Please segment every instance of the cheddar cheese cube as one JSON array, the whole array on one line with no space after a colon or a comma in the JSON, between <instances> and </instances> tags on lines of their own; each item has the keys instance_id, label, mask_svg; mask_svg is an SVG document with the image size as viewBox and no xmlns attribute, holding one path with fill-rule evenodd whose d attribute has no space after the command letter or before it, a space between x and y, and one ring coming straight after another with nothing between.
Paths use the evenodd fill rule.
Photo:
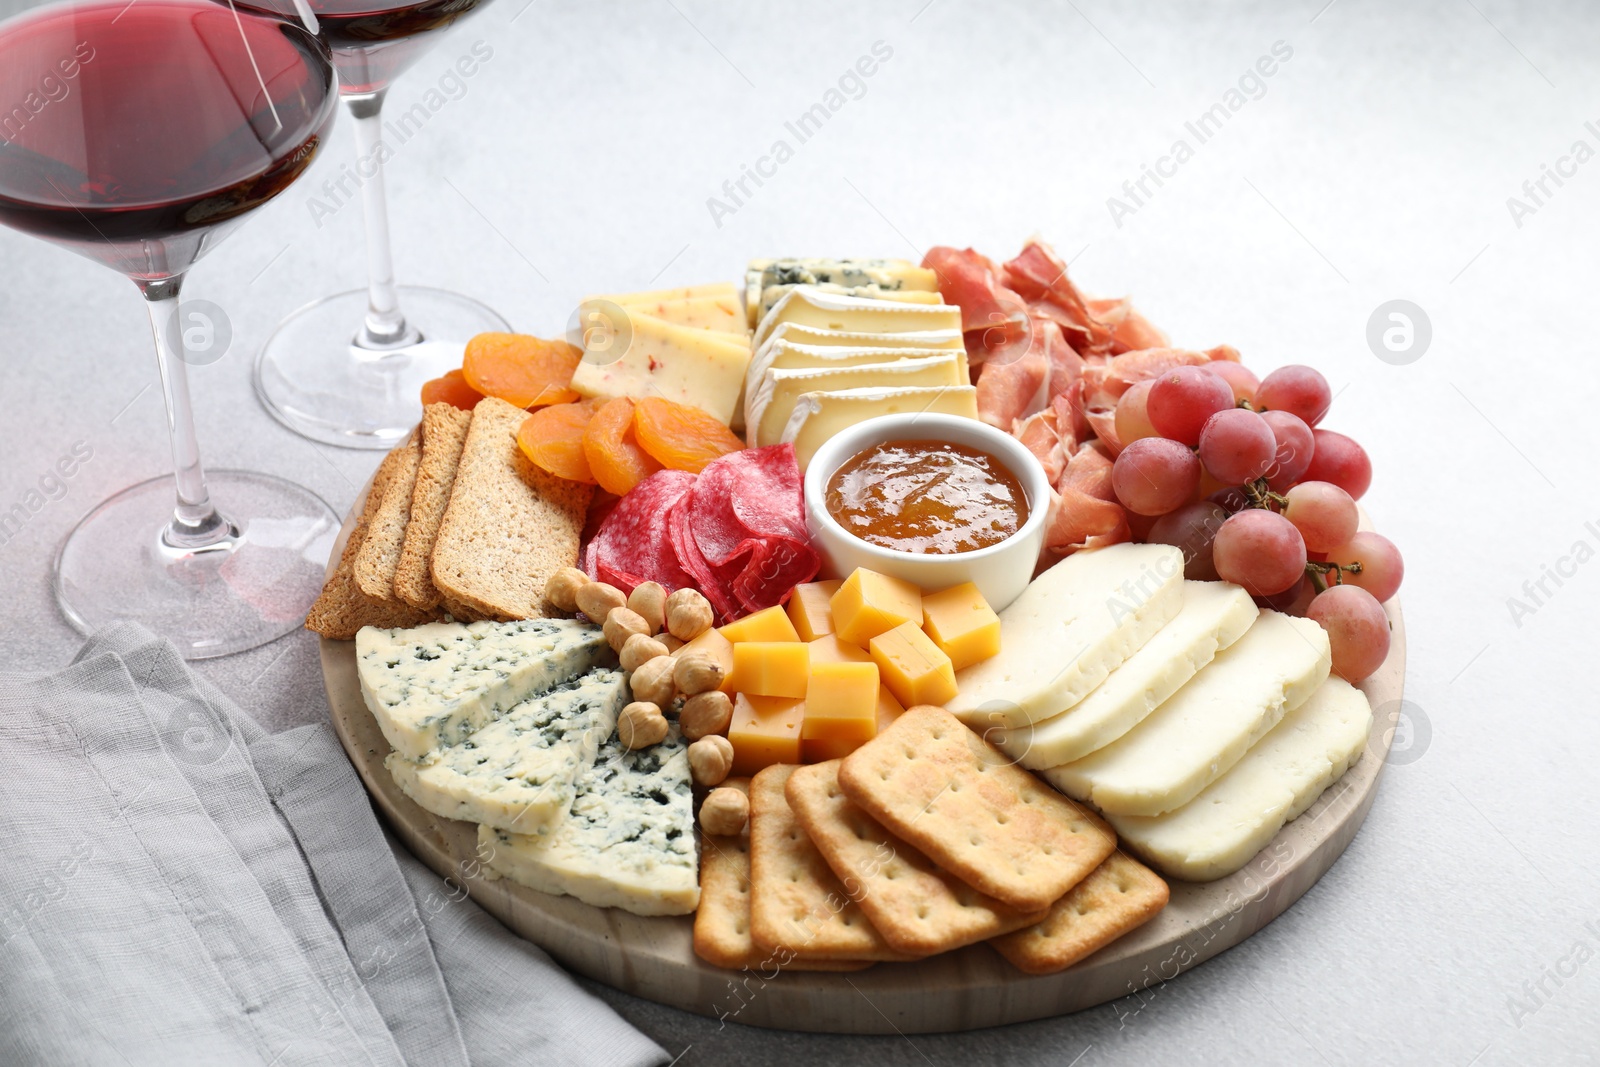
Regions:
<instances>
[{"instance_id":1,"label":"cheddar cheese cube","mask_svg":"<svg viewBox=\"0 0 1600 1067\"><path fill-rule=\"evenodd\" d=\"M1000 619L987 603L974 583L967 582L922 598L923 616L923 630L937 647L949 657L956 671L996 655L1000 650Z\"/></svg>"},{"instance_id":2,"label":"cheddar cheese cube","mask_svg":"<svg viewBox=\"0 0 1600 1067\"><path fill-rule=\"evenodd\" d=\"M920 627L923 616L920 588L911 583L859 567L841 585L830 601L835 633L842 639L866 648L871 639L906 622L911 622Z\"/></svg>"},{"instance_id":3,"label":"cheddar cheese cube","mask_svg":"<svg viewBox=\"0 0 1600 1067\"><path fill-rule=\"evenodd\" d=\"M866 741L850 738L828 737L812 738L802 736L801 754L804 763L818 763L833 759L842 759ZM888 689L880 684L877 698L875 730L875 735L884 732L905 709ZM805 728L802 723L802 735Z\"/></svg>"},{"instance_id":4,"label":"cheddar cheese cube","mask_svg":"<svg viewBox=\"0 0 1600 1067\"><path fill-rule=\"evenodd\" d=\"M828 634L809 642L811 664L822 662L871 662L871 655L859 646L842 640L835 634Z\"/></svg>"},{"instance_id":5,"label":"cheddar cheese cube","mask_svg":"<svg viewBox=\"0 0 1600 1067\"><path fill-rule=\"evenodd\" d=\"M742 692L735 695L734 709L727 736L734 749L734 755L731 773L735 776L750 776L767 766L777 763L799 763L801 758L801 734L805 705L803 700L755 696Z\"/></svg>"},{"instance_id":6,"label":"cheddar cheese cube","mask_svg":"<svg viewBox=\"0 0 1600 1067\"><path fill-rule=\"evenodd\" d=\"M843 583L835 579L796 585L787 604L787 613L800 639L809 642L834 632L830 600Z\"/></svg>"},{"instance_id":7,"label":"cheddar cheese cube","mask_svg":"<svg viewBox=\"0 0 1600 1067\"><path fill-rule=\"evenodd\" d=\"M773 606L720 627L721 634L732 644L747 642L799 642L801 638L782 606Z\"/></svg>"},{"instance_id":8,"label":"cheddar cheese cube","mask_svg":"<svg viewBox=\"0 0 1600 1067\"><path fill-rule=\"evenodd\" d=\"M806 697L809 677L809 644L793 641L744 641L733 645L732 689L750 695L802 699Z\"/></svg>"},{"instance_id":9,"label":"cheddar cheese cube","mask_svg":"<svg viewBox=\"0 0 1600 1067\"><path fill-rule=\"evenodd\" d=\"M733 644L715 628L708 628L698 636L683 645L672 655L676 658L681 658L693 652L706 652L722 666L724 677L720 690L731 695L733 691Z\"/></svg>"},{"instance_id":10,"label":"cheddar cheese cube","mask_svg":"<svg viewBox=\"0 0 1600 1067\"><path fill-rule=\"evenodd\" d=\"M956 696L957 690L951 659L935 645L916 623L907 621L871 639L869 650L880 671L883 682L900 702L906 706L921 704L942 705Z\"/></svg>"},{"instance_id":11,"label":"cheddar cheese cube","mask_svg":"<svg viewBox=\"0 0 1600 1067\"><path fill-rule=\"evenodd\" d=\"M802 732L802 740L838 737L865 741L876 736L879 672L876 663L870 662L824 662L811 665L805 698L806 708Z\"/></svg>"}]
</instances>

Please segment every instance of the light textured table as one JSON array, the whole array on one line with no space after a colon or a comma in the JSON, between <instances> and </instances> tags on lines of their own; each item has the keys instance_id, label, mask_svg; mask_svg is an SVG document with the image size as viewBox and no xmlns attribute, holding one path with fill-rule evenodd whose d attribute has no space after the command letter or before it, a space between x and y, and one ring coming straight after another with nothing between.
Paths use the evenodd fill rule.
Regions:
<instances>
[{"instance_id":1,"label":"light textured table","mask_svg":"<svg viewBox=\"0 0 1600 1067\"><path fill-rule=\"evenodd\" d=\"M1365 507L1406 552L1412 722L1364 830L1327 877L1283 917L1239 948L1137 998L1054 1021L954 1036L847 1040L727 1026L601 991L686 1064L1287 1063L1589 1063L1600 1050L1599 720L1591 684L1600 506L1593 469L1600 382L1592 348L1600 162L1563 161L1579 139L1600 150L1593 44L1600 13L1581 4L1304 2L1227 5L989 4L952 0L776 6L683 0L600 6L501 0L423 59L393 92L390 106L408 109L480 38L494 53L397 153L388 173L401 280L459 288L485 300L527 331L557 333L581 294L734 277L750 255L918 255L932 243L968 244L1005 258L1036 230L1072 259L1074 278L1102 295L1127 293L1181 345L1235 344L1257 370L1303 360L1324 369L1339 394L1328 423L1365 443L1378 471ZM145 318L132 286L105 269L10 231L0 231L0 348L6 397L0 427L0 511L11 507L80 440L94 457L0 549L0 648L10 668L54 667L78 647L47 589L50 553L84 508L168 463ZM225 307L235 333L232 352L193 376L207 461L296 477L343 511L378 457L311 445L273 423L251 395L248 358L283 313L325 292L361 284L360 207L344 206L316 226L309 201L350 157L344 124L310 174L194 270L187 293ZM200 669L274 729L326 716L315 642L307 633ZM1409 366L1380 362L1365 340L1369 315L1392 298L1416 302L1432 320L1432 346ZM786 129L878 43L893 53L804 145ZM1188 130L1281 40L1293 53L1204 140ZM735 206L722 190L781 139L795 150ZM1193 149L1183 163L1161 162L1181 137ZM1532 191L1545 163L1569 173ZM1133 190L1146 165L1171 175Z\"/></svg>"}]
</instances>

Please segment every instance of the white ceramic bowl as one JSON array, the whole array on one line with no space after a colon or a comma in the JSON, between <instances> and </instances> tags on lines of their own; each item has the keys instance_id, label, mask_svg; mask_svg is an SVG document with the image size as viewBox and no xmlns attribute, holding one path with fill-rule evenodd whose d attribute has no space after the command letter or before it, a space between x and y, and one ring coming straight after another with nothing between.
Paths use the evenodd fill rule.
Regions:
<instances>
[{"instance_id":1,"label":"white ceramic bowl","mask_svg":"<svg viewBox=\"0 0 1600 1067\"><path fill-rule=\"evenodd\" d=\"M804 476L804 496L809 533L822 559L822 576L844 577L860 566L908 581L930 592L972 580L991 607L998 612L1011 603L1029 583L1042 548L1051 489L1044 471L1033 455L1016 438L976 420L948 415L907 413L882 416L858 423L829 439L814 455ZM1012 472L1022 486L1029 506L1028 518L1017 532L998 544L964 553L927 554L898 551L871 544L846 531L828 512L825 501L827 484L839 467L864 450L883 443L904 440L933 440L967 446L991 455Z\"/></svg>"}]
</instances>

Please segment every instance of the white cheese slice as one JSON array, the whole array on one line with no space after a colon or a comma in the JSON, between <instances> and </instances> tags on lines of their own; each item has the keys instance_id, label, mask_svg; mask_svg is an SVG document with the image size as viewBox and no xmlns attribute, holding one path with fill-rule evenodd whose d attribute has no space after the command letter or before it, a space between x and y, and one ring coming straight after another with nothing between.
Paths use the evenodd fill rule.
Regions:
<instances>
[{"instance_id":1,"label":"white cheese slice","mask_svg":"<svg viewBox=\"0 0 1600 1067\"><path fill-rule=\"evenodd\" d=\"M693 329L705 329L727 334L746 341L749 335L743 309L737 297L731 293L725 295L682 298L667 300L653 299L652 294L620 295L612 301L623 308L630 314L648 315L668 323ZM586 301L579 310L595 307L596 301Z\"/></svg>"},{"instance_id":2,"label":"white cheese slice","mask_svg":"<svg viewBox=\"0 0 1600 1067\"><path fill-rule=\"evenodd\" d=\"M1245 634L1259 614L1255 604L1244 588L1224 582L1184 581L1182 610L1071 710L1032 725L989 730L988 739L1029 770L1047 768L1074 761L1122 737L1183 686L1223 648L1227 648Z\"/></svg>"},{"instance_id":3,"label":"white cheese slice","mask_svg":"<svg viewBox=\"0 0 1600 1067\"><path fill-rule=\"evenodd\" d=\"M1269 842L1283 825L1301 815L1362 756L1373 718L1365 695L1338 676L1330 676L1322 686L1247 752L1232 769L1183 807L1155 817L1108 816L1124 844L1167 876L1192 881L1211 881L1239 870Z\"/></svg>"},{"instance_id":4,"label":"white cheese slice","mask_svg":"<svg viewBox=\"0 0 1600 1067\"><path fill-rule=\"evenodd\" d=\"M778 325L793 323L831 329L873 333L921 330L960 330L961 312L959 307L944 304L924 305L861 298L820 291L817 287L799 286L787 293L762 319L756 330L754 342L758 347Z\"/></svg>"},{"instance_id":5,"label":"white cheese slice","mask_svg":"<svg viewBox=\"0 0 1600 1067\"><path fill-rule=\"evenodd\" d=\"M1246 634L1227 649L1141 723L1118 740L1077 761L1041 771L1042 776L1067 795L1093 804L1107 814L1154 816L1183 806L1224 774L1289 711L1299 706L1328 678L1331 664L1327 634L1317 622L1264 610Z\"/></svg>"},{"instance_id":6,"label":"white cheese slice","mask_svg":"<svg viewBox=\"0 0 1600 1067\"><path fill-rule=\"evenodd\" d=\"M1058 715L1077 704L1178 614L1183 604L1183 554L1177 547L1155 544L1122 544L1074 553L1041 574L1001 615L1001 652L956 674L958 693L946 707L980 734L997 727L1026 726Z\"/></svg>"},{"instance_id":7,"label":"white cheese slice","mask_svg":"<svg viewBox=\"0 0 1600 1067\"><path fill-rule=\"evenodd\" d=\"M800 284L830 284L843 287L875 287L880 290L909 290L938 291L938 280L936 272L902 259L882 258L785 258L751 260L746 272L746 294L752 328L760 319L762 290L772 286Z\"/></svg>"},{"instance_id":8,"label":"white cheese slice","mask_svg":"<svg viewBox=\"0 0 1600 1067\"><path fill-rule=\"evenodd\" d=\"M398 786L422 808L437 815L532 835L546 833L564 817L573 799L573 781L581 768L591 763L601 743L615 730L618 713L631 697L625 673L611 668L600 668L513 707L501 718L477 730L462 742L436 750L420 765L392 752L384 762Z\"/></svg>"},{"instance_id":9,"label":"white cheese slice","mask_svg":"<svg viewBox=\"0 0 1600 1067\"><path fill-rule=\"evenodd\" d=\"M691 783L685 743L675 726L664 742L631 752L613 736L602 746L594 763L579 773L569 814L547 835L531 836L480 826L478 853L490 871L542 892L569 895L597 907L616 907L640 915L689 914L699 905L698 864Z\"/></svg>"},{"instance_id":10,"label":"white cheese slice","mask_svg":"<svg viewBox=\"0 0 1600 1067\"><path fill-rule=\"evenodd\" d=\"M971 384L967 372L967 357L964 349L899 347L889 347L873 345L852 346L816 345L793 342L784 337L771 338L754 353L746 374L747 395L753 392L768 369L835 368L893 361L898 359L930 357L949 354L956 357L961 376L960 384Z\"/></svg>"},{"instance_id":11,"label":"white cheese slice","mask_svg":"<svg viewBox=\"0 0 1600 1067\"><path fill-rule=\"evenodd\" d=\"M808 283L804 287L823 293L873 300L925 305L942 305L942 297L935 291L885 289L876 285L846 286L829 283ZM788 293L801 286L797 284L767 285L762 291L759 309L763 317L777 305Z\"/></svg>"},{"instance_id":12,"label":"white cheese slice","mask_svg":"<svg viewBox=\"0 0 1600 1067\"><path fill-rule=\"evenodd\" d=\"M928 356L839 366L772 369L766 371L753 390L747 394L746 425L750 444L759 446L777 444L800 395L804 393L866 387L897 388L935 386L959 386L968 384L955 352L943 352Z\"/></svg>"},{"instance_id":13,"label":"white cheese slice","mask_svg":"<svg viewBox=\"0 0 1600 1067\"><path fill-rule=\"evenodd\" d=\"M897 347L950 349L965 351L964 335L958 330L913 330L888 333L836 330L793 323L786 323L773 328L766 336L766 344L781 339L798 344L816 346L849 347Z\"/></svg>"},{"instance_id":14,"label":"white cheese slice","mask_svg":"<svg viewBox=\"0 0 1600 1067\"><path fill-rule=\"evenodd\" d=\"M603 398L655 396L698 407L727 425L733 418L751 352L744 340L724 333L675 325L644 314L629 314L625 350L620 355L604 347L624 344L624 336L598 330L592 347L588 347L571 380L571 388L583 396Z\"/></svg>"},{"instance_id":15,"label":"white cheese slice","mask_svg":"<svg viewBox=\"0 0 1600 1067\"><path fill-rule=\"evenodd\" d=\"M976 386L959 386L894 388L868 387L800 394L779 439L793 444L800 470L804 471L817 450L827 440L844 429L867 419L882 415L915 412L953 415L977 419Z\"/></svg>"},{"instance_id":16,"label":"white cheese slice","mask_svg":"<svg viewBox=\"0 0 1600 1067\"><path fill-rule=\"evenodd\" d=\"M441 746L456 744L524 699L571 679L612 657L599 627L565 618L513 622L431 623L408 629L362 628L356 638L358 673L365 702L391 746L404 758L419 761Z\"/></svg>"}]
</instances>

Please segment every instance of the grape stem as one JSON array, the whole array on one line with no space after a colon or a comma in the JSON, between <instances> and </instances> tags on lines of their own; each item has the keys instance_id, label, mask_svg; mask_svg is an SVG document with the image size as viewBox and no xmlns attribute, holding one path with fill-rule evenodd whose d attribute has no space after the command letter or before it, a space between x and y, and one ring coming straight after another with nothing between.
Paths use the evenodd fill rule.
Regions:
<instances>
[{"instance_id":1,"label":"grape stem","mask_svg":"<svg viewBox=\"0 0 1600 1067\"><path fill-rule=\"evenodd\" d=\"M1305 569L1318 594L1326 591L1328 587L1326 576L1331 573L1334 577L1334 584L1343 585L1343 573L1347 571L1353 574L1360 574L1364 568L1358 560L1346 565L1333 562L1324 562L1308 561Z\"/></svg>"},{"instance_id":2,"label":"grape stem","mask_svg":"<svg viewBox=\"0 0 1600 1067\"><path fill-rule=\"evenodd\" d=\"M1287 497L1270 489L1266 478L1263 477L1244 485L1242 489L1249 500L1252 508L1263 509L1280 512L1288 505Z\"/></svg>"}]
</instances>

